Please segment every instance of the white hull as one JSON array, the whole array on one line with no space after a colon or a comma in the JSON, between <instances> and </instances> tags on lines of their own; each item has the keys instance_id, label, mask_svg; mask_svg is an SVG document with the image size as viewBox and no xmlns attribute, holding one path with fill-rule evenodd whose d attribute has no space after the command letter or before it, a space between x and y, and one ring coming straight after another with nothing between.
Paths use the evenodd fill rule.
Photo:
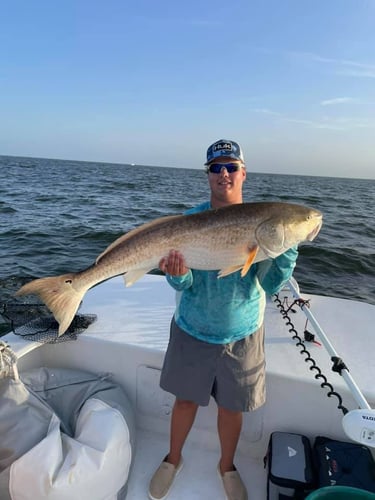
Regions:
<instances>
[{"instance_id":1,"label":"white hull","mask_svg":"<svg viewBox=\"0 0 375 500\"><path fill-rule=\"evenodd\" d=\"M130 397L136 414L137 428L137 445L135 459L128 486L128 500L147 499L148 484L152 474L168 450L169 417L174 398L159 388L159 378L169 334L169 325L174 309L174 292L162 277L148 275L132 287L125 289L121 278L115 278L89 291L79 313L97 314L98 319L75 341L52 345L42 345L24 340L19 336L11 334L3 338L18 356L18 367L20 371L38 366L76 368L96 372L111 372ZM263 464L270 433L274 431L287 431L304 434L312 439L319 435L346 440L341 421L343 415L337 408L338 401L335 397L327 398L327 389L322 389L298 349L274 302L268 301L266 316L267 402L261 409L245 415L244 425L237 456L236 464L247 486L250 500L266 500L266 473ZM375 374L373 359L375 348L375 306L358 302L326 297L303 295L311 300L311 309L337 351L347 364L350 372L372 408L375 406ZM185 466L177 478L168 499L190 500L210 498L224 498L221 482L216 471L219 454L219 448L216 430L216 406L212 401L208 407L200 409L195 424L184 449ZM340 375L332 372L330 359L324 348L312 343L307 343L307 348L334 388L342 396L344 406L350 410L359 407ZM295 306L297 313L290 315L297 331L302 334L306 323L306 316ZM288 296L289 305L293 302L292 293L282 291L280 297Z\"/></svg>"}]
</instances>

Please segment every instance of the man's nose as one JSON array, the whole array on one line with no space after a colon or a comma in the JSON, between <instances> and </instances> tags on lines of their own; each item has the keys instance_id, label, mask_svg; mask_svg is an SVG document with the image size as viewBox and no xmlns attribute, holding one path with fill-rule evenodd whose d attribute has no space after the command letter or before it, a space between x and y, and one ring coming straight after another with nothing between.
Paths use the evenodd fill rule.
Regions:
<instances>
[{"instance_id":1,"label":"man's nose","mask_svg":"<svg viewBox=\"0 0 375 500\"><path fill-rule=\"evenodd\" d=\"M220 174L226 176L224 175L228 175L228 172L226 167L224 166L222 166L220 172Z\"/></svg>"}]
</instances>

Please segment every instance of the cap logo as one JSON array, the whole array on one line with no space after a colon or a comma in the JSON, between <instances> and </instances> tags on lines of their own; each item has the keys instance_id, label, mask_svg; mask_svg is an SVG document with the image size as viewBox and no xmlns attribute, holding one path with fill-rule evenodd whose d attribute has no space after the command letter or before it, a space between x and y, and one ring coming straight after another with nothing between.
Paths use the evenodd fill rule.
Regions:
<instances>
[{"instance_id":1,"label":"cap logo","mask_svg":"<svg viewBox=\"0 0 375 500\"><path fill-rule=\"evenodd\" d=\"M207 161L206 165L212 161L216 158L221 157L229 157L239 161L243 162L243 157L241 149L238 143L234 141L227 139L220 139L208 147L207 152Z\"/></svg>"},{"instance_id":2,"label":"cap logo","mask_svg":"<svg viewBox=\"0 0 375 500\"><path fill-rule=\"evenodd\" d=\"M228 142L222 142L215 144L213 147L213 152L220 151L232 151L232 144Z\"/></svg>"}]
</instances>

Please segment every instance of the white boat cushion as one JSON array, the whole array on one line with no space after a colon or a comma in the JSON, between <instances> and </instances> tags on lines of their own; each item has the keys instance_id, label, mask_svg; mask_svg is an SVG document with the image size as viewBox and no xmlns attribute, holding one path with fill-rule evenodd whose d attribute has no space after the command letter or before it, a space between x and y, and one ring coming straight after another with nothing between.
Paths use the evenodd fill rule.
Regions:
<instances>
[{"instance_id":1,"label":"white boat cushion","mask_svg":"<svg viewBox=\"0 0 375 500\"><path fill-rule=\"evenodd\" d=\"M122 488L124 481L128 476L132 457L129 430L125 420L121 413L98 399L89 399L84 404L78 418L74 439L60 432L60 423L58 418L54 415L51 421L47 436L29 451L13 463L10 469L10 482L9 489L12 500L27 500L34 499L63 500L116 499L118 491Z\"/></svg>"},{"instance_id":2,"label":"white boat cushion","mask_svg":"<svg viewBox=\"0 0 375 500\"><path fill-rule=\"evenodd\" d=\"M5 500L54 499L105 500L120 500L125 498L127 481L135 445L135 432L134 413L129 399L120 386L113 381L110 374L95 374L78 370L43 368L38 368L22 374L22 382L9 379L0 379L0 394L2 401L0 408L0 499Z\"/></svg>"}]
</instances>

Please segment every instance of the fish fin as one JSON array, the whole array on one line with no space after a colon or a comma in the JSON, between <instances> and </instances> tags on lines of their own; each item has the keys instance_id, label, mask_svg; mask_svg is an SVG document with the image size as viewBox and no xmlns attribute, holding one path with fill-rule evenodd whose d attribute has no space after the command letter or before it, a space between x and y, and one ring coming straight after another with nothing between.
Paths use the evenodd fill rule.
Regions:
<instances>
[{"instance_id":1,"label":"fish fin","mask_svg":"<svg viewBox=\"0 0 375 500\"><path fill-rule=\"evenodd\" d=\"M240 265L236 265L238 266L231 266L227 268L223 269L220 270L218 274L218 278L221 278L229 275L240 270L244 266Z\"/></svg>"},{"instance_id":2,"label":"fish fin","mask_svg":"<svg viewBox=\"0 0 375 500\"><path fill-rule=\"evenodd\" d=\"M147 269L137 269L126 272L124 275L125 286L128 287L132 285L137 281L142 278L145 274L151 270L150 268L145 268Z\"/></svg>"},{"instance_id":3,"label":"fish fin","mask_svg":"<svg viewBox=\"0 0 375 500\"><path fill-rule=\"evenodd\" d=\"M78 309L84 295L87 290L85 289L78 291L74 288L74 280L75 274L71 273L54 277L50 277L33 280L20 288L16 293L17 296L30 294L38 296L45 304L52 313L59 325L58 334L60 336L68 329Z\"/></svg>"},{"instance_id":4,"label":"fish fin","mask_svg":"<svg viewBox=\"0 0 375 500\"><path fill-rule=\"evenodd\" d=\"M239 265L231 266L227 268L223 269L220 270L218 274L218 278L221 278L229 275L240 270L241 270L241 277L244 277L246 275L254 261L258 252L259 247L257 246L256 246L251 249L249 249L249 251L247 259L244 265Z\"/></svg>"},{"instance_id":5,"label":"fish fin","mask_svg":"<svg viewBox=\"0 0 375 500\"><path fill-rule=\"evenodd\" d=\"M258 252L259 247L258 246L252 247L254 248L249 249L249 253L246 261L243 267L242 266L241 277L243 277L246 275L254 261Z\"/></svg>"}]
</instances>

